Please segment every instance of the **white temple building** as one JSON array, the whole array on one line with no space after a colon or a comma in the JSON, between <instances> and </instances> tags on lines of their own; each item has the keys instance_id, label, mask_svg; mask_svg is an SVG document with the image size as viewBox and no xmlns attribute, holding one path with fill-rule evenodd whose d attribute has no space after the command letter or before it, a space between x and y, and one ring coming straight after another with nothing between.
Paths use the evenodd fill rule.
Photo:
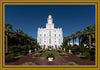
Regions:
<instances>
[{"instance_id":1,"label":"white temple building","mask_svg":"<svg viewBox=\"0 0 100 70\"><path fill-rule=\"evenodd\" d=\"M37 42L41 47L42 49L46 49L50 48L55 49L59 48L63 43L63 35L62 28L54 28L53 19L50 13L47 19L46 28L38 28L37 37Z\"/></svg>"}]
</instances>

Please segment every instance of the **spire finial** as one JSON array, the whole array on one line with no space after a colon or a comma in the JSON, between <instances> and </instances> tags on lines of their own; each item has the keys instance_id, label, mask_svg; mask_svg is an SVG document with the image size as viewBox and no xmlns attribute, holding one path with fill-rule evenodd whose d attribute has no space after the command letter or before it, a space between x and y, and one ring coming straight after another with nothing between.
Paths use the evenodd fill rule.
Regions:
<instances>
[{"instance_id":1,"label":"spire finial","mask_svg":"<svg viewBox=\"0 0 100 70\"><path fill-rule=\"evenodd\" d=\"M52 18L51 14L49 12L49 14L48 18Z\"/></svg>"},{"instance_id":2,"label":"spire finial","mask_svg":"<svg viewBox=\"0 0 100 70\"><path fill-rule=\"evenodd\" d=\"M51 15L51 13L48 14Z\"/></svg>"},{"instance_id":3,"label":"spire finial","mask_svg":"<svg viewBox=\"0 0 100 70\"><path fill-rule=\"evenodd\" d=\"M52 17L53 16L49 13L47 21L48 21L48 24L52 24L53 20Z\"/></svg>"}]
</instances>

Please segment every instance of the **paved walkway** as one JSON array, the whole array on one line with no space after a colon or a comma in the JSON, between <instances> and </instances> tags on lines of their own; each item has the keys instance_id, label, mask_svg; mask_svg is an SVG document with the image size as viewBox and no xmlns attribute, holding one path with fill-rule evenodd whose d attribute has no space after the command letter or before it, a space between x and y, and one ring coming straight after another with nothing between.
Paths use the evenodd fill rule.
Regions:
<instances>
[{"instance_id":1,"label":"paved walkway","mask_svg":"<svg viewBox=\"0 0 100 70\"><path fill-rule=\"evenodd\" d=\"M95 61L88 61L84 59L82 59L72 54L67 53L66 52L67 56L61 57L55 57L54 61L49 61L45 58L47 57L33 57L34 52L33 54L24 56L20 59L15 62L10 63L6 63L6 65L20 65L26 62L32 62L36 64L37 65L60 65L65 64L69 62L73 62L79 65L95 65Z\"/></svg>"}]
</instances>

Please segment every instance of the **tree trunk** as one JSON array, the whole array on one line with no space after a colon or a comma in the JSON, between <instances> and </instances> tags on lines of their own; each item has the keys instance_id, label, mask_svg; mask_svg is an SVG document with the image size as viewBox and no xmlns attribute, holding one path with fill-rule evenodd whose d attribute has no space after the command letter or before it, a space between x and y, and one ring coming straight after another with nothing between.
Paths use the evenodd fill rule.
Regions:
<instances>
[{"instance_id":1,"label":"tree trunk","mask_svg":"<svg viewBox=\"0 0 100 70\"><path fill-rule=\"evenodd\" d=\"M89 50L91 50L91 36L89 34Z\"/></svg>"},{"instance_id":2,"label":"tree trunk","mask_svg":"<svg viewBox=\"0 0 100 70\"><path fill-rule=\"evenodd\" d=\"M73 40L73 48L74 46L74 38Z\"/></svg>"},{"instance_id":3,"label":"tree trunk","mask_svg":"<svg viewBox=\"0 0 100 70\"><path fill-rule=\"evenodd\" d=\"M8 34L6 34L6 53L8 53Z\"/></svg>"},{"instance_id":4,"label":"tree trunk","mask_svg":"<svg viewBox=\"0 0 100 70\"><path fill-rule=\"evenodd\" d=\"M69 47L70 45L70 39L69 41Z\"/></svg>"},{"instance_id":5,"label":"tree trunk","mask_svg":"<svg viewBox=\"0 0 100 70\"><path fill-rule=\"evenodd\" d=\"M80 36L79 38L79 47L80 45Z\"/></svg>"}]
</instances>

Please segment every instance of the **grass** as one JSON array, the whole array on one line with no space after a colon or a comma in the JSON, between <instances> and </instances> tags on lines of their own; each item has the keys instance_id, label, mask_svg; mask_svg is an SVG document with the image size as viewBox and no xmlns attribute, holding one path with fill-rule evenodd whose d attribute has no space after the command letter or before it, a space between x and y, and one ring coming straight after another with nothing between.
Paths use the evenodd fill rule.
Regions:
<instances>
[{"instance_id":1,"label":"grass","mask_svg":"<svg viewBox=\"0 0 100 70\"><path fill-rule=\"evenodd\" d=\"M47 57L49 53L50 54L53 54L55 58L56 57L60 57L59 53L54 50L49 50L51 51L46 51L42 52L41 58L42 57Z\"/></svg>"},{"instance_id":2,"label":"grass","mask_svg":"<svg viewBox=\"0 0 100 70\"><path fill-rule=\"evenodd\" d=\"M76 55L77 57L81 57L81 55Z\"/></svg>"}]
</instances>

